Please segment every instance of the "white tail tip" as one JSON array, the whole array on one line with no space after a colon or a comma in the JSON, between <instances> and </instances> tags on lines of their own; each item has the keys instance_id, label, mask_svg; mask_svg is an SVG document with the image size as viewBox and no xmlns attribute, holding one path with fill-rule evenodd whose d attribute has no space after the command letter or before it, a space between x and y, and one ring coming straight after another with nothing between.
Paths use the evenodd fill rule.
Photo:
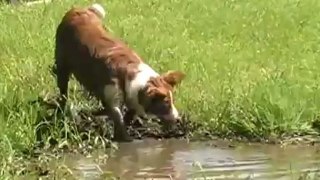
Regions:
<instances>
[{"instance_id":1,"label":"white tail tip","mask_svg":"<svg viewBox=\"0 0 320 180\"><path fill-rule=\"evenodd\" d=\"M97 3L93 3L95 4L91 5L91 8L95 10L101 14L102 18L104 18L106 14L105 10L104 10L103 6Z\"/></svg>"}]
</instances>

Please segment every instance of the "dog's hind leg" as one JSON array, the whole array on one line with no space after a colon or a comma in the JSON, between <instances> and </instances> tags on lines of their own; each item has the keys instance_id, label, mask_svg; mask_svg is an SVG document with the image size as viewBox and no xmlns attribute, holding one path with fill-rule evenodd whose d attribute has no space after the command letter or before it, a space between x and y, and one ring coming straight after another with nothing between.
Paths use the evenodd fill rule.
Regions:
<instances>
[{"instance_id":1,"label":"dog's hind leg","mask_svg":"<svg viewBox=\"0 0 320 180\"><path fill-rule=\"evenodd\" d=\"M59 88L60 94L58 102L59 106L59 110L64 111L67 99L68 99L68 84L70 76L70 70L68 66L67 67L67 63L66 59L56 52L56 54L55 58L56 58L54 66L52 71L56 74L56 80L58 88Z\"/></svg>"}]
</instances>

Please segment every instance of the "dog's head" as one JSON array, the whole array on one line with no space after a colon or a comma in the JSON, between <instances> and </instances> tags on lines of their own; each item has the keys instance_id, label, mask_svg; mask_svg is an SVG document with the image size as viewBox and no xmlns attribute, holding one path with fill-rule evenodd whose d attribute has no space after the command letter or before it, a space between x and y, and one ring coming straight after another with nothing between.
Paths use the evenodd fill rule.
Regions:
<instances>
[{"instance_id":1,"label":"dog's head","mask_svg":"<svg viewBox=\"0 0 320 180\"><path fill-rule=\"evenodd\" d=\"M160 76L150 78L145 87L139 93L139 101L144 109L146 114L153 116L155 116L161 120L167 123L171 123L175 122L181 118L174 104L173 89L185 78L185 74L179 71L170 71Z\"/></svg>"}]
</instances>

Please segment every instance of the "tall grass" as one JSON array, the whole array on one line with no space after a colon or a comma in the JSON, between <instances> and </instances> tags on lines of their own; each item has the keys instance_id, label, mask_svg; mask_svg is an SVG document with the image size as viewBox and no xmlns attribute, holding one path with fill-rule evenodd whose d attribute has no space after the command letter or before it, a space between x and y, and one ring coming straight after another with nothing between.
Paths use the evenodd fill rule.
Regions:
<instances>
[{"instance_id":1,"label":"tall grass","mask_svg":"<svg viewBox=\"0 0 320 180\"><path fill-rule=\"evenodd\" d=\"M176 90L176 103L180 110L191 114L191 120L200 123L213 132L223 135L240 135L248 137L263 137L287 135L314 131L320 110L320 62L318 58L320 46L320 13L319 15L320 2L315 0L271 0L267 1L231 0L160 0L138 1L128 0L121 2L114 0L100 1L108 11L105 23L115 34L123 39L133 48L157 71L164 72L170 69L178 69L187 73L187 77L181 86ZM53 95L57 93L54 77L50 73L49 69L53 61L54 36L57 25L66 11L73 5L82 6L91 4L83 0L56 1L47 5L37 5L30 7L13 7L0 4L0 128L0 150L2 157L9 157L13 154L32 147L35 143L35 123L39 115L40 106L30 105L29 101L36 99L40 96ZM70 103L75 107L89 106L82 95L77 92L79 88L78 83L73 83Z\"/></svg>"}]
</instances>

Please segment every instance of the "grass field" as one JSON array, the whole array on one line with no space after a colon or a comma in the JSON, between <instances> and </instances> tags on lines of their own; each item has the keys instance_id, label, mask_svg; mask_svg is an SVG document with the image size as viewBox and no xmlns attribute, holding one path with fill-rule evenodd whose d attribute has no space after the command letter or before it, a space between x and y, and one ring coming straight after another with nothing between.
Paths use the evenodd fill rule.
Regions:
<instances>
[{"instance_id":1,"label":"grass field","mask_svg":"<svg viewBox=\"0 0 320 180\"><path fill-rule=\"evenodd\" d=\"M161 73L170 69L183 70L188 76L176 92L176 102L179 109L190 114L192 121L200 122L209 130L221 135L239 135L247 137L267 137L306 133L315 131L320 111L320 62L318 58L320 47L320 13L319 15L320 2L315 0L271 0L267 1L255 0L150 0L139 1L127 0L120 3L115 0L101 1L108 11L105 23L115 34L123 39L143 57L147 63ZM55 95L57 91L54 77L48 72L53 62L54 36L57 25L67 9L74 5L85 6L91 3L83 0L56 2L47 5L38 5L30 7L13 7L0 5L0 150L3 163L9 161L7 157L32 147L35 142L35 124L40 106L28 104L30 100L36 100L38 96ZM71 92L71 104L76 107L88 106L82 94ZM74 83L73 90L80 88Z\"/></svg>"}]
</instances>

